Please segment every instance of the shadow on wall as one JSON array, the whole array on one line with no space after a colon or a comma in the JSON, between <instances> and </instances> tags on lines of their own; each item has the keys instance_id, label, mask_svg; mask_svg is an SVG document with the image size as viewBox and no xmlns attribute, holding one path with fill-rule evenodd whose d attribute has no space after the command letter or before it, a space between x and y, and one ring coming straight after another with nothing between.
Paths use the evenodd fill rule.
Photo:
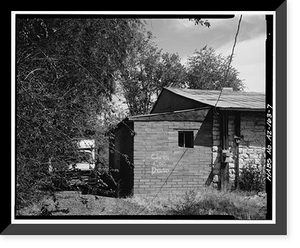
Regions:
<instances>
[{"instance_id":1,"label":"shadow on wall","mask_svg":"<svg viewBox=\"0 0 300 248\"><path fill-rule=\"evenodd\" d=\"M120 122L114 134L114 138L111 142L115 145L111 151L109 156L110 168L119 171L112 173L113 177L117 184L118 191L119 196L128 196L132 195L133 185L133 156L134 126L134 122Z\"/></svg>"},{"instance_id":2,"label":"shadow on wall","mask_svg":"<svg viewBox=\"0 0 300 248\"><path fill-rule=\"evenodd\" d=\"M197 133L194 142L194 146L200 146L209 147L211 148L213 143L212 140L212 110L213 109L209 110L205 118L203 123L202 123L200 128Z\"/></svg>"}]
</instances>

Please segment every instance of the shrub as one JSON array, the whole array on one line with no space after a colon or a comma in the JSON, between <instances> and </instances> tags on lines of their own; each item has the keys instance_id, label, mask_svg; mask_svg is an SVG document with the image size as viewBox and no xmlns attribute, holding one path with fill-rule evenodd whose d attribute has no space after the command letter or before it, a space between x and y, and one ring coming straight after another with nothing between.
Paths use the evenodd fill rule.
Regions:
<instances>
[{"instance_id":1,"label":"shrub","mask_svg":"<svg viewBox=\"0 0 300 248\"><path fill-rule=\"evenodd\" d=\"M31 18L17 17L16 22L16 89L15 93L16 111L15 130L17 186L16 191L16 209L23 207L38 199L37 194L40 187L40 182L50 181L48 172L48 163L56 164L60 167L68 167L80 155L73 140L79 138L92 138L103 143L108 139L107 134L111 127L119 117L111 101L112 95L115 90L115 76L125 68L128 54L135 35L135 27L144 26L140 20L110 19L42 18Z\"/></svg>"},{"instance_id":2,"label":"shrub","mask_svg":"<svg viewBox=\"0 0 300 248\"><path fill-rule=\"evenodd\" d=\"M265 172L264 167L265 169L264 163L261 163L261 165L254 164L251 160L247 165L240 169L240 174L238 182L238 185L240 190L249 191L257 191L257 192L261 191L265 191Z\"/></svg>"},{"instance_id":3,"label":"shrub","mask_svg":"<svg viewBox=\"0 0 300 248\"><path fill-rule=\"evenodd\" d=\"M196 196L197 195L195 191L193 190L191 190L186 192L182 199L181 199L172 206L170 210L170 214L179 215L195 215L199 214L199 207L197 203Z\"/></svg>"},{"instance_id":4,"label":"shrub","mask_svg":"<svg viewBox=\"0 0 300 248\"><path fill-rule=\"evenodd\" d=\"M257 195L251 197L247 196L242 192L222 192L215 190L207 189L197 193L194 191L188 191L181 199L173 201L172 205L166 208L166 213L173 215L232 215L236 219L265 219L266 215L266 199Z\"/></svg>"}]
</instances>

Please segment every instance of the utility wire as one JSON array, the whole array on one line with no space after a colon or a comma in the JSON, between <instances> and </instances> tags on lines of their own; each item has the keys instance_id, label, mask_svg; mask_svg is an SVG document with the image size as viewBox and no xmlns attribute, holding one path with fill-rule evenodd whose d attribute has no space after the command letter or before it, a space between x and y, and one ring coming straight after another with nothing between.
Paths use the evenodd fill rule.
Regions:
<instances>
[{"instance_id":1,"label":"utility wire","mask_svg":"<svg viewBox=\"0 0 300 248\"><path fill-rule=\"evenodd\" d=\"M234 42L229 60L226 72L225 71L224 83L226 83L230 67L232 61L235 48L237 42L237 38L239 33L241 21L242 19L242 14L239 19L238 24L237 31L235 37ZM219 95L215 105L214 108L215 110L216 108L216 107L220 99L223 89L223 87L222 87Z\"/></svg>"},{"instance_id":2,"label":"utility wire","mask_svg":"<svg viewBox=\"0 0 300 248\"><path fill-rule=\"evenodd\" d=\"M176 164L173 168L172 170L162 185L159 189L156 194L151 200L152 203L154 200L158 195L167 182L169 178L172 174L175 169L187 151L188 149L187 147L179 159ZM147 206L146 206L137 214L140 214L145 210Z\"/></svg>"},{"instance_id":3,"label":"utility wire","mask_svg":"<svg viewBox=\"0 0 300 248\"><path fill-rule=\"evenodd\" d=\"M155 195L151 200L152 203L154 200L158 195L167 182L170 177L178 165L181 160L185 154L187 152L188 148L185 148L185 150L182 154L168 176L164 182ZM146 206L137 214L140 214L145 210L147 206ZM196 136L198 135L196 135L193 140L193 143L196 139Z\"/></svg>"},{"instance_id":4,"label":"utility wire","mask_svg":"<svg viewBox=\"0 0 300 248\"><path fill-rule=\"evenodd\" d=\"M227 78L230 67L232 60L236 44L238 35L239 34L241 19L242 21L242 14L239 19L237 30L235 37L234 42L229 60L227 69L225 75L224 79L224 83L226 83ZM167 182L169 178L172 174L175 169L178 165L181 160L187 151L188 149L187 147L185 150L168 176L153 198L152 197L151 202L153 202ZM223 87L220 92L220 93L214 108L216 109L217 104L221 96ZM145 210L147 206L146 206L138 213L141 214ZM194 139L195 141L195 138Z\"/></svg>"}]
</instances>

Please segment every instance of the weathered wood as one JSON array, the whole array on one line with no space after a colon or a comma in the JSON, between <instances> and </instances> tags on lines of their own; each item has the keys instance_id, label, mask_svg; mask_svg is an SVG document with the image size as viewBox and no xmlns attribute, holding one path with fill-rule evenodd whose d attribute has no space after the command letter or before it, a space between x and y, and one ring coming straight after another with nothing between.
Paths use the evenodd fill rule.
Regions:
<instances>
[{"instance_id":1,"label":"weathered wood","mask_svg":"<svg viewBox=\"0 0 300 248\"><path fill-rule=\"evenodd\" d=\"M210 106L195 100L187 98L186 96L178 94L174 92L168 88L164 88L160 94L151 111L151 114L158 113L171 112L179 110L183 110Z\"/></svg>"},{"instance_id":2,"label":"weathered wood","mask_svg":"<svg viewBox=\"0 0 300 248\"><path fill-rule=\"evenodd\" d=\"M221 146L222 150L228 150L229 145L228 134L228 113L225 111L220 111L220 122L221 142ZM219 186L221 189L221 190L225 191L229 190L229 164L226 162L224 160L223 153L221 157L221 162L220 179Z\"/></svg>"},{"instance_id":3,"label":"weathered wood","mask_svg":"<svg viewBox=\"0 0 300 248\"><path fill-rule=\"evenodd\" d=\"M137 121L191 121L204 122L209 110L209 107L205 109L198 110L178 111L167 113L163 113L146 115L136 116L129 117L130 120Z\"/></svg>"},{"instance_id":4,"label":"weathered wood","mask_svg":"<svg viewBox=\"0 0 300 248\"><path fill-rule=\"evenodd\" d=\"M229 189L229 164L227 163L222 163L220 173L220 186L221 190L226 191L230 190Z\"/></svg>"},{"instance_id":5,"label":"weathered wood","mask_svg":"<svg viewBox=\"0 0 300 248\"><path fill-rule=\"evenodd\" d=\"M205 183L206 186L210 186L210 185L213 180L214 175L214 171L212 170L209 175Z\"/></svg>"},{"instance_id":6,"label":"weathered wood","mask_svg":"<svg viewBox=\"0 0 300 248\"><path fill-rule=\"evenodd\" d=\"M238 183L239 179L239 142L241 141L237 140L236 139L235 146L235 152L234 156L235 160L235 182L234 180L235 189L238 189L239 187ZM240 122L241 124L240 117L240 112L236 111L235 114L235 135L236 137L240 137Z\"/></svg>"}]
</instances>

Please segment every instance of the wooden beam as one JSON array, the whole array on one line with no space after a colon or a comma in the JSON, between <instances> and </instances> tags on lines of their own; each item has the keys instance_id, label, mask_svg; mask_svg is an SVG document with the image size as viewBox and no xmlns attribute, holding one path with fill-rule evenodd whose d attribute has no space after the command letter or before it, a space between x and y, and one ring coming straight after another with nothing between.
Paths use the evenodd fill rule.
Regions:
<instances>
[{"instance_id":1,"label":"wooden beam","mask_svg":"<svg viewBox=\"0 0 300 248\"><path fill-rule=\"evenodd\" d=\"M240 112L238 111L236 111L234 116L235 116L234 122L235 126L235 138L236 136L235 143L235 180L234 185L235 183L235 189L238 189L239 187L238 180L239 182L239 152L240 134Z\"/></svg>"},{"instance_id":2,"label":"wooden beam","mask_svg":"<svg viewBox=\"0 0 300 248\"><path fill-rule=\"evenodd\" d=\"M224 191L228 191L229 189L229 166L228 162L225 162L223 156L222 152L223 150L227 150L229 146L228 133L228 115L227 111L220 111L220 128L221 148L221 164L219 180L219 188Z\"/></svg>"},{"instance_id":3,"label":"wooden beam","mask_svg":"<svg viewBox=\"0 0 300 248\"><path fill-rule=\"evenodd\" d=\"M141 116L135 116L129 117L130 120L137 121L192 121L203 122L205 119L209 111L209 108L205 108L207 109L188 111L179 111L166 113L154 114L147 115Z\"/></svg>"}]
</instances>

